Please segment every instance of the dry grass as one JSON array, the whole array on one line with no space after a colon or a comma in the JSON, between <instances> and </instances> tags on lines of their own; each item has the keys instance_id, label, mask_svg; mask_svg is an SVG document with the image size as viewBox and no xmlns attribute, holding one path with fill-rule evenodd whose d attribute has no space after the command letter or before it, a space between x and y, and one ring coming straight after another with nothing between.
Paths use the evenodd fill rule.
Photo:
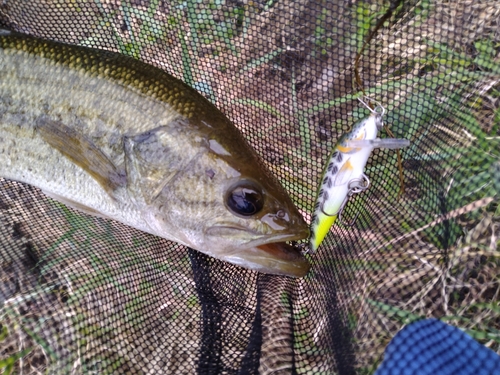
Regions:
<instances>
[{"instance_id":1,"label":"dry grass","mask_svg":"<svg viewBox=\"0 0 500 375\"><path fill-rule=\"evenodd\" d=\"M500 312L499 293L500 255L498 190L486 190L496 179L495 165L499 164L498 143L500 136L498 124L500 77L498 71L490 73L480 64L466 64L467 71L485 73L453 83L437 78L445 74L458 74L459 66L445 63L435 48L439 44L456 53L447 58L458 60L457 64L478 60L480 43L488 41L495 45L490 56L492 62L500 61L498 46L500 39L500 13L495 1L434 2L427 16L412 16L410 10L389 28L381 32L370 51L370 64L364 64L375 79L369 85L373 87L400 83L398 90L384 90L381 100L394 110L414 96L413 107L425 105L422 82L436 82L433 92L440 108L448 108L425 129L428 145L420 150L426 156L438 156L450 150L463 150L454 157L444 158L429 170L430 179L448 181L443 192L449 208L434 216L419 211L418 221L411 221L412 205L421 209L426 205L416 204L420 197L430 200L435 197L425 195L424 179L414 185L413 180L423 170L414 170L406 163L407 194L394 210L382 201L372 215L383 213L386 217L379 230L373 228L359 233L366 245L354 259L373 260L381 267L367 267L356 274L355 294L347 308L355 310L359 319L355 334L360 350L360 367L368 369L381 358L385 346L402 325L422 317L437 317L463 329L488 347L500 354ZM464 123L464 118L456 115L461 112L469 114L468 120L474 119L481 129L472 129ZM455 91L460 93L458 101L450 103L450 95ZM437 239L434 232L449 236L444 240ZM491 167L485 164L487 160L493 160ZM472 167L476 173L464 171ZM401 221L406 222L406 227L401 226ZM422 135L423 129L415 132Z\"/></svg>"}]
</instances>

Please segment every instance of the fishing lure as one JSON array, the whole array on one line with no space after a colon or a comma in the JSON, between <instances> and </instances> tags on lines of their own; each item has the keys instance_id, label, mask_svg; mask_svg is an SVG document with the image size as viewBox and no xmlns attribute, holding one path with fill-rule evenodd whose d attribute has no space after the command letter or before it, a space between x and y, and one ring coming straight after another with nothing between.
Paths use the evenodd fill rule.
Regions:
<instances>
[{"instance_id":1,"label":"fishing lure","mask_svg":"<svg viewBox=\"0 0 500 375\"><path fill-rule=\"evenodd\" d=\"M322 182L319 188L312 221L309 252L314 253L320 245L331 227L337 219L342 223L342 212L348 200L352 195L360 193L370 187L370 180L364 173L365 166L373 148L390 148L395 149L409 146L409 141L402 139L383 139L377 138L378 132L383 126L383 117L385 110L381 105L372 110L362 101L370 110L371 115L355 124L352 130L342 136L334 147L322 175Z\"/></svg>"}]
</instances>

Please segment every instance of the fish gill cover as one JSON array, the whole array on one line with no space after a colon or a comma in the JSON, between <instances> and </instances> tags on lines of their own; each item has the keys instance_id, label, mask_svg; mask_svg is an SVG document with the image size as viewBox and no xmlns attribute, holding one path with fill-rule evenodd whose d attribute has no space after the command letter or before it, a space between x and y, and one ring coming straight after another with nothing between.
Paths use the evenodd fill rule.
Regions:
<instances>
[{"instance_id":1,"label":"fish gill cover","mask_svg":"<svg viewBox=\"0 0 500 375\"><path fill-rule=\"evenodd\" d=\"M358 99L372 98L383 106L385 128L378 136L407 139L411 145L401 150L374 149L364 170L370 181L370 187L346 201L342 222L336 222L317 251L306 255L312 267L303 279L271 275L248 270L108 219L86 215L47 197L36 187L0 178L0 366L6 373L261 374L371 374L382 361L387 344L405 325L423 318L436 318L458 327L495 352L500 353L499 257L500 129L500 17L497 1L331 1L133 0L39 1L5 0L0 4L0 27L59 42L117 52L160 68L199 91L231 120L283 186L309 225L324 167L337 140L371 112ZM0 97L0 125L7 114L12 98ZM307 247L307 238L293 245ZM196 183L184 188L189 192L196 190Z\"/></svg>"}]
</instances>

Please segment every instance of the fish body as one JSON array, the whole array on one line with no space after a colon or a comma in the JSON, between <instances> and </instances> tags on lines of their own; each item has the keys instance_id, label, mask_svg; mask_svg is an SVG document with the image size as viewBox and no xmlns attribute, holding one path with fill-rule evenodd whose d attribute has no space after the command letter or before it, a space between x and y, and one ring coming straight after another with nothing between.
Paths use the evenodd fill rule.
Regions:
<instances>
[{"instance_id":1,"label":"fish body","mask_svg":"<svg viewBox=\"0 0 500 375\"><path fill-rule=\"evenodd\" d=\"M0 176L36 186L52 198L89 214L115 220L138 229L179 243L226 261L263 272L301 277L309 270L309 264L299 252L283 242L308 238L307 225L287 194L233 125L220 111L197 92L160 69L130 58L111 52L62 44L5 31L0 34Z\"/></svg>"},{"instance_id":2,"label":"fish body","mask_svg":"<svg viewBox=\"0 0 500 375\"><path fill-rule=\"evenodd\" d=\"M339 140L334 147L324 170L321 184L318 191L314 214L312 219L310 243L310 252L315 252L336 220L341 210L347 196L350 190L350 182L356 180L362 181L365 166L374 147L369 142L367 145L359 146L353 145L352 141L371 141L377 138L378 130L383 127L382 115L378 113L372 113L371 115L355 124L350 132L344 134Z\"/></svg>"}]
</instances>

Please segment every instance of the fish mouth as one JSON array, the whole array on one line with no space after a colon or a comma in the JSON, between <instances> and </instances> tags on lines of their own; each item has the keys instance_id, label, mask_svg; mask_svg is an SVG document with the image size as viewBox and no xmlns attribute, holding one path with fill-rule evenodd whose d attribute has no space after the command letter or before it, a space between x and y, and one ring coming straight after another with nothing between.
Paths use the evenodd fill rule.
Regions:
<instances>
[{"instance_id":1,"label":"fish mouth","mask_svg":"<svg viewBox=\"0 0 500 375\"><path fill-rule=\"evenodd\" d=\"M296 248L283 242L277 242L243 249L226 256L223 259L228 262L261 272L275 275L288 276L298 278L303 277L307 274L311 267L309 263L302 253Z\"/></svg>"},{"instance_id":2,"label":"fish mouth","mask_svg":"<svg viewBox=\"0 0 500 375\"><path fill-rule=\"evenodd\" d=\"M212 227L207 233L217 236L238 234L238 232L245 233L245 235L256 236L259 238L248 241L219 255L220 259L243 267L270 274L294 277L302 277L306 275L310 268L310 264L299 249L284 242L289 241L300 240L308 237L309 233L308 228L298 230L296 233L277 233L266 235L242 227L223 225Z\"/></svg>"},{"instance_id":3,"label":"fish mouth","mask_svg":"<svg viewBox=\"0 0 500 375\"><path fill-rule=\"evenodd\" d=\"M232 236L238 237L240 233L243 241L245 236L255 238L245 242L239 247L253 247L277 242L296 241L304 239L309 237L309 230L307 226L301 228L296 231L291 233L288 231L283 231L283 233L276 233L264 234L260 231L241 226L223 224L210 227L206 230L205 234L211 236L229 237Z\"/></svg>"}]
</instances>

